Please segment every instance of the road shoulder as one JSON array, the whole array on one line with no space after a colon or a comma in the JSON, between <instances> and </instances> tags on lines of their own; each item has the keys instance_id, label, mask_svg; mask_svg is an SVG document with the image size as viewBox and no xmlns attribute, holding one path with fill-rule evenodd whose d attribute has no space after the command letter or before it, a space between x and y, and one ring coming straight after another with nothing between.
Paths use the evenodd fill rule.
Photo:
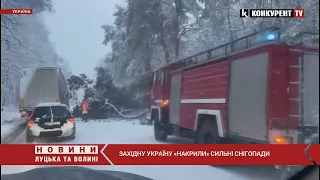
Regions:
<instances>
[{"instance_id":1,"label":"road shoulder","mask_svg":"<svg viewBox=\"0 0 320 180\"><path fill-rule=\"evenodd\" d=\"M19 119L15 119L13 122L9 123L1 124L1 144L3 144L10 143L10 139L11 140L17 136L22 133L26 126L25 124L26 124L25 122Z\"/></svg>"}]
</instances>

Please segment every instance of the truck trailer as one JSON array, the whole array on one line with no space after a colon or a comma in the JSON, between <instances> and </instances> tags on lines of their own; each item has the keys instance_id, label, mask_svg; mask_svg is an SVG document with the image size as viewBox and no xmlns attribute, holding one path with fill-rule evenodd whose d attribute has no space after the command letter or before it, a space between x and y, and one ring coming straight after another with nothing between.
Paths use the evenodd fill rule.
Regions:
<instances>
[{"instance_id":1,"label":"truck trailer","mask_svg":"<svg viewBox=\"0 0 320 180\"><path fill-rule=\"evenodd\" d=\"M319 123L318 115L319 109L319 35L303 33L298 36L300 40L289 43L282 42L280 30L276 28L270 28L265 30L236 40L218 47L191 56L157 69L154 73L154 81L151 93L151 106L150 110L151 118L154 122L154 135L156 140L163 141L170 135L193 139L195 143L204 144L235 143L288 144L304 143L307 136L318 131ZM306 37L317 38L316 43L306 43Z\"/></svg>"},{"instance_id":2,"label":"truck trailer","mask_svg":"<svg viewBox=\"0 0 320 180\"><path fill-rule=\"evenodd\" d=\"M69 105L69 98L70 96L68 87L67 82L65 78L61 69L57 68L45 67L39 68L26 68L25 73L21 80L20 89L20 109L21 117L27 120L32 113L34 109L39 103L52 102L59 102L63 104Z\"/></svg>"}]
</instances>

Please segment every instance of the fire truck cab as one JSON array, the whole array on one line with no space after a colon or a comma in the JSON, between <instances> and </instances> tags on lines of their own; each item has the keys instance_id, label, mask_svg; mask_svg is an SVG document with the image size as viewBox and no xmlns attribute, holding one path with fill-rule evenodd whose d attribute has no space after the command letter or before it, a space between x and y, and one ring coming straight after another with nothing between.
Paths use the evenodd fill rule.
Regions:
<instances>
[{"instance_id":1,"label":"fire truck cab","mask_svg":"<svg viewBox=\"0 0 320 180\"><path fill-rule=\"evenodd\" d=\"M303 143L307 132L318 132L319 122L318 116L319 108L319 35L310 33L301 33L285 43L281 41L280 29L270 28L215 48L188 57L160 68L154 72L153 86L151 92L151 118L154 122L154 137L160 141L165 141L169 135L173 135L193 139L196 143L207 144L215 144L223 141L239 143L268 143L272 144Z\"/></svg>"}]
</instances>

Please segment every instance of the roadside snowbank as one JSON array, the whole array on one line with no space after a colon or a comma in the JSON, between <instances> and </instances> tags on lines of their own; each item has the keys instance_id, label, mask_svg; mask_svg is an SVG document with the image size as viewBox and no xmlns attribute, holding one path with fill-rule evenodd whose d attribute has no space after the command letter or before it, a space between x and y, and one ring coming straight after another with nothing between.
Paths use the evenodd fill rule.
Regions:
<instances>
[{"instance_id":1,"label":"roadside snowbank","mask_svg":"<svg viewBox=\"0 0 320 180\"><path fill-rule=\"evenodd\" d=\"M16 129L20 125L25 123L25 121L20 118L20 113L16 110L13 108L2 107L1 110L1 139L9 134Z\"/></svg>"},{"instance_id":2,"label":"roadside snowbank","mask_svg":"<svg viewBox=\"0 0 320 180\"><path fill-rule=\"evenodd\" d=\"M10 123L14 121L15 119L19 118L20 113L16 110L14 108L2 107L1 108L1 124Z\"/></svg>"}]
</instances>

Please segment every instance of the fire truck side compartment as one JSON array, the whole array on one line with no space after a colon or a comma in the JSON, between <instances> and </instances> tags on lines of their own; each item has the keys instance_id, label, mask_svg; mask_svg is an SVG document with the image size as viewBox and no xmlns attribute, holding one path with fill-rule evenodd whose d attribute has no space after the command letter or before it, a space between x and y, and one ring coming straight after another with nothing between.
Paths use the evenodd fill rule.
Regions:
<instances>
[{"instance_id":1,"label":"fire truck side compartment","mask_svg":"<svg viewBox=\"0 0 320 180\"><path fill-rule=\"evenodd\" d=\"M254 139L262 141L267 141L266 112L266 107L267 103L266 98L267 93L268 67L269 58L268 53L263 53L255 55L246 57L240 59L232 60L231 65L230 91L229 98L229 111L228 115L229 119L229 127L230 133L242 137Z\"/></svg>"},{"instance_id":2,"label":"fire truck side compartment","mask_svg":"<svg viewBox=\"0 0 320 180\"><path fill-rule=\"evenodd\" d=\"M180 112L180 102L181 86L182 76L180 71L179 73L172 74L171 80L170 93L169 104L170 102L169 111L170 112L169 115L170 123L178 125L179 124Z\"/></svg>"}]
</instances>

